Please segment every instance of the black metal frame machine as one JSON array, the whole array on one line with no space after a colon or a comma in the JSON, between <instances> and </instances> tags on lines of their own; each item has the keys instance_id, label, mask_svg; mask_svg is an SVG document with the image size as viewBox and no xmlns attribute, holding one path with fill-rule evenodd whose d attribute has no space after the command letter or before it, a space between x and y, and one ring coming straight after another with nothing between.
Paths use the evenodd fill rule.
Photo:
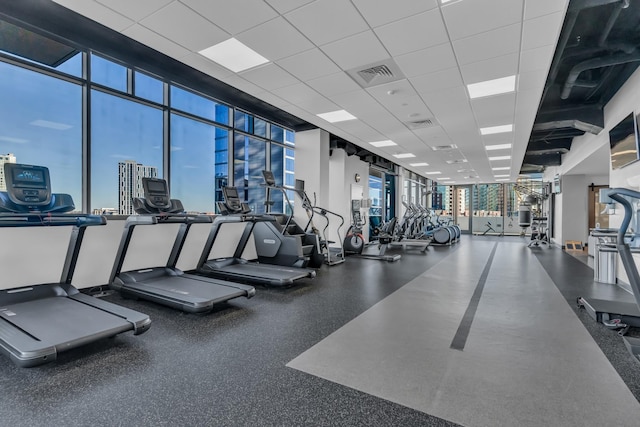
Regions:
<instances>
[{"instance_id":1,"label":"black metal frame machine","mask_svg":"<svg viewBox=\"0 0 640 427\"><path fill-rule=\"evenodd\" d=\"M8 355L15 364L22 367L31 367L56 360L58 353L129 331L137 335L147 331L151 322L147 315L110 303L80 292L71 284L82 241L87 227L105 225L107 220L103 216L76 214L68 214L76 208L69 194L52 194L49 172L46 167L40 166L5 163L4 168L7 187L7 192L0 192L0 227L39 227L62 226L73 227L60 282L50 283L0 290L0 351ZM25 266L31 266L39 261L31 259L25 253Z\"/></svg>"},{"instance_id":2,"label":"black metal frame machine","mask_svg":"<svg viewBox=\"0 0 640 427\"><path fill-rule=\"evenodd\" d=\"M175 266L191 225L195 223L212 223L212 217L205 215L195 215L185 214L182 204L179 200L170 198L166 180L154 178L142 178L145 198L137 198L133 200L135 209L140 215L130 216L126 221L122 236L110 277L110 287L128 297L145 299L192 313L210 312L215 304L243 296L249 298L255 294L255 289L251 286L184 273ZM180 227L166 265L123 272L121 272L135 226L146 225L166 224L169 223L179 223Z\"/></svg>"}]
</instances>

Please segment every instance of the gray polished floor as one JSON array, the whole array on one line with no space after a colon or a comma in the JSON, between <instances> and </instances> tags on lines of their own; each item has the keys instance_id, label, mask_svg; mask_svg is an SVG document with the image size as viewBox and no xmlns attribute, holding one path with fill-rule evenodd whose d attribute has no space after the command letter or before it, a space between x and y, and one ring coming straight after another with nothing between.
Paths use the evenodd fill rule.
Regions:
<instances>
[{"instance_id":1,"label":"gray polished floor","mask_svg":"<svg viewBox=\"0 0 640 427\"><path fill-rule=\"evenodd\" d=\"M594 283L591 268L557 249L529 249L521 238L465 237L459 245L429 248L427 254L404 252L397 263L349 258L344 264L320 269L316 278L289 289L259 289L254 299L235 299L206 315L187 314L146 301L125 300L115 293L105 299L149 314L153 321L150 331L138 337L126 334L61 354L56 362L33 369L16 368L6 357L0 360L0 425L23 426L369 426L563 426L639 425L640 364L629 356L616 333L597 324L574 306L577 295L616 296L615 286Z\"/></svg>"}]
</instances>

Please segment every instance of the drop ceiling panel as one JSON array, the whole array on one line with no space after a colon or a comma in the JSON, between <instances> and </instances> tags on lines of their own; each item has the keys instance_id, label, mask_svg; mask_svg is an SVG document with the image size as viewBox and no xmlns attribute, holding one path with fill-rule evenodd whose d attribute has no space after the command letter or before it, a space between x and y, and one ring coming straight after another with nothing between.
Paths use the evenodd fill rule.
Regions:
<instances>
[{"instance_id":1,"label":"drop ceiling panel","mask_svg":"<svg viewBox=\"0 0 640 427\"><path fill-rule=\"evenodd\" d=\"M473 35L520 22L522 18L523 8L523 0L488 0L480 1L476 0L474 1L461 1L443 5L441 9L451 40L456 40Z\"/></svg>"},{"instance_id":2,"label":"drop ceiling panel","mask_svg":"<svg viewBox=\"0 0 640 427\"><path fill-rule=\"evenodd\" d=\"M222 80L226 77L233 75L234 73L226 68L221 66L216 63L197 53L192 53L181 59L182 62L190 66L214 77L220 80Z\"/></svg>"},{"instance_id":3,"label":"drop ceiling panel","mask_svg":"<svg viewBox=\"0 0 640 427\"><path fill-rule=\"evenodd\" d=\"M307 84L319 92L324 94L329 97L333 95L349 92L361 89L359 85L344 72L341 72L307 81Z\"/></svg>"},{"instance_id":4,"label":"drop ceiling panel","mask_svg":"<svg viewBox=\"0 0 640 427\"><path fill-rule=\"evenodd\" d=\"M379 27L374 30L386 48L393 56L400 55L438 45L447 42L449 39L438 8L430 11L425 12Z\"/></svg>"},{"instance_id":5,"label":"drop ceiling panel","mask_svg":"<svg viewBox=\"0 0 640 427\"><path fill-rule=\"evenodd\" d=\"M405 0L383 1L359 0L352 0L357 8L371 27L375 27L418 14L422 12L437 8L438 4L437 0Z\"/></svg>"},{"instance_id":6,"label":"drop ceiling panel","mask_svg":"<svg viewBox=\"0 0 640 427\"><path fill-rule=\"evenodd\" d=\"M351 3L340 0L318 0L286 14L285 18L303 32L312 42L319 46L369 29L367 24L356 9Z\"/></svg>"},{"instance_id":7,"label":"drop ceiling panel","mask_svg":"<svg viewBox=\"0 0 640 427\"><path fill-rule=\"evenodd\" d=\"M533 19L524 21L522 49L525 50L532 49L547 45L555 45L558 39L559 33L563 23L564 13L560 12L546 15Z\"/></svg>"},{"instance_id":8,"label":"drop ceiling panel","mask_svg":"<svg viewBox=\"0 0 640 427\"><path fill-rule=\"evenodd\" d=\"M281 14L285 13L303 6L306 4L310 3L315 0L264 0Z\"/></svg>"},{"instance_id":9,"label":"drop ceiling panel","mask_svg":"<svg viewBox=\"0 0 640 427\"><path fill-rule=\"evenodd\" d=\"M398 104L411 97L415 96L416 92L407 79L397 81L377 86L366 89L366 91L379 101L383 105L391 105Z\"/></svg>"},{"instance_id":10,"label":"drop ceiling panel","mask_svg":"<svg viewBox=\"0 0 640 427\"><path fill-rule=\"evenodd\" d=\"M57 3L65 7L75 11L91 19L117 31L121 31L129 27L134 24L133 20L128 18L122 14L116 12L99 3L92 0L53 0Z\"/></svg>"},{"instance_id":11,"label":"drop ceiling panel","mask_svg":"<svg viewBox=\"0 0 640 427\"><path fill-rule=\"evenodd\" d=\"M333 125L351 134L358 135L361 140L369 142L376 141L384 139L384 137L376 130L367 124L362 122L358 120L352 120L348 121L336 123ZM373 147L369 144L364 144L370 147Z\"/></svg>"},{"instance_id":12,"label":"drop ceiling panel","mask_svg":"<svg viewBox=\"0 0 640 427\"><path fill-rule=\"evenodd\" d=\"M192 53L191 51L165 38L143 26L138 24L135 24L121 32L125 35L156 50L174 58L179 59Z\"/></svg>"},{"instance_id":13,"label":"drop ceiling panel","mask_svg":"<svg viewBox=\"0 0 640 427\"><path fill-rule=\"evenodd\" d=\"M253 94L260 99L272 105L282 109L286 111L289 109L291 104L285 100L279 97L268 91Z\"/></svg>"},{"instance_id":14,"label":"drop ceiling panel","mask_svg":"<svg viewBox=\"0 0 640 427\"><path fill-rule=\"evenodd\" d=\"M568 0L526 0L525 2L524 19L527 20L555 12L563 12L567 9Z\"/></svg>"},{"instance_id":15,"label":"drop ceiling panel","mask_svg":"<svg viewBox=\"0 0 640 427\"><path fill-rule=\"evenodd\" d=\"M469 106L467 93L465 88L461 87L456 87L435 92L431 92L423 95L422 97L426 104L439 120L441 114L453 114L470 108Z\"/></svg>"},{"instance_id":16,"label":"drop ceiling panel","mask_svg":"<svg viewBox=\"0 0 640 427\"><path fill-rule=\"evenodd\" d=\"M321 47L328 57L344 70L350 69L355 67L362 66L388 58L389 55L372 31L366 31L325 45Z\"/></svg>"},{"instance_id":17,"label":"drop ceiling panel","mask_svg":"<svg viewBox=\"0 0 640 427\"><path fill-rule=\"evenodd\" d=\"M529 71L525 72L521 72L518 77L518 90L534 90L543 88L548 74L546 69L541 69L537 70Z\"/></svg>"},{"instance_id":18,"label":"drop ceiling panel","mask_svg":"<svg viewBox=\"0 0 640 427\"><path fill-rule=\"evenodd\" d=\"M174 2L152 14L140 21L140 24L161 35L193 51L198 51L228 39L229 35L224 31L181 3Z\"/></svg>"},{"instance_id":19,"label":"drop ceiling panel","mask_svg":"<svg viewBox=\"0 0 640 427\"><path fill-rule=\"evenodd\" d=\"M280 17L272 20L237 35L236 38L257 52L271 61L275 61L310 49L314 47L297 29Z\"/></svg>"},{"instance_id":20,"label":"drop ceiling panel","mask_svg":"<svg viewBox=\"0 0 640 427\"><path fill-rule=\"evenodd\" d=\"M466 84L470 84L493 79L514 75L518 74L518 54L515 53L462 66L461 69L463 79Z\"/></svg>"},{"instance_id":21,"label":"drop ceiling panel","mask_svg":"<svg viewBox=\"0 0 640 427\"><path fill-rule=\"evenodd\" d=\"M458 67L454 67L449 69L415 77L409 79L416 91L420 94L427 94L427 93L451 88L464 86Z\"/></svg>"},{"instance_id":22,"label":"drop ceiling panel","mask_svg":"<svg viewBox=\"0 0 640 427\"><path fill-rule=\"evenodd\" d=\"M450 43L445 43L439 45L395 57L393 57L406 77L411 77L426 74L445 69L455 67L458 65Z\"/></svg>"},{"instance_id":23,"label":"drop ceiling panel","mask_svg":"<svg viewBox=\"0 0 640 427\"><path fill-rule=\"evenodd\" d=\"M298 83L293 85L276 89L272 91L275 95L294 105L298 104L306 99L314 98L318 93L306 85L302 83Z\"/></svg>"},{"instance_id":24,"label":"drop ceiling panel","mask_svg":"<svg viewBox=\"0 0 640 427\"><path fill-rule=\"evenodd\" d=\"M471 104L478 124L481 127L490 126L494 123L503 124L512 124L514 115L516 95L513 93L505 94L475 99L471 100Z\"/></svg>"},{"instance_id":25,"label":"drop ceiling panel","mask_svg":"<svg viewBox=\"0 0 640 427\"><path fill-rule=\"evenodd\" d=\"M521 30L522 25L519 23L503 27L459 40L453 41L454 50L459 64L464 65L501 56L519 51Z\"/></svg>"},{"instance_id":26,"label":"drop ceiling panel","mask_svg":"<svg viewBox=\"0 0 640 427\"><path fill-rule=\"evenodd\" d=\"M360 113L365 113L371 111L371 105L377 105L376 101L364 90L360 90L339 95L332 96L331 99L337 104L357 117L360 117Z\"/></svg>"},{"instance_id":27,"label":"drop ceiling panel","mask_svg":"<svg viewBox=\"0 0 640 427\"><path fill-rule=\"evenodd\" d=\"M300 53L278 61L279 65L293 75L303 81L306 81L335 73L341 70L319 49L312 49L307 51Z\"/></svg>"},{"instance_id":28,"label":"drop ceiling panel","mask_svg":"<svg viewBox=\"0 0 640 427\"><path fill-rule=\"evenodd\" d=\"M523 50L520 55L520 62L519 71L522 72L531 71L541 69L548 70L550 66L552 57L555 50L555 45L547 45L535 49Z\"/></svg>"},{"instance_id":29,"label":"drop ceiling panel","mask_svg":"<svg viewBox=\"0 0 640 427\"><path fill-rule=\"evenodd\" d=\"M253 94L262 93L264 89L260 87L238 75L234 74L223 79L224 82L245 92L246 93Z\"/></svg>"},{"instance_id":30,"label":"drop ceiling panel","mask_svg":"<svg viewBox=\"0 0 640 427\"><path fill-rule=\"evenodd\" d=\"M227 2L204 0L179 0L230 34L236 34L258 25L278 16L278 14L267 4L262 0L235 0Z\"/></svg>"},{"instance_id":31,"label":"drop ceiling panel","mask_svg":"<svg viewBox=\"0 0 640 427\"><path fill-rule=\"evenodd\" d=\"M300 101L298 105L302 108L309 112L313 114L318 114L327 112L331 111L335 111L339 109L337 105L321 95L317 94L314 96L310 96Z\"/></svg>"},{"instance_id":32,"label":"drop ceiling panel","mask_svg":"<svg viewBox=\"0 0 640 427\"><path fill-rule=\"evenodd\" d=\"M173 0L138 0L134 1L128 0L98 0L99 2L121 14L135 21L138 21L158 10L170 3ZM87 3L87 0L77 0L76 3Z\"/></svg>"},{"instance_id":33,"label":"drop ceiling panel","mask_svg":"<svg viewBox=\"0 0 640 427\"><path fill-rule=\"evenodd\" d=\"M243 78L268 91L282 87L289 86L301 82L278 65L271 63L263 65L238 74L243 77Z\"/></svg>"}]
</instances>

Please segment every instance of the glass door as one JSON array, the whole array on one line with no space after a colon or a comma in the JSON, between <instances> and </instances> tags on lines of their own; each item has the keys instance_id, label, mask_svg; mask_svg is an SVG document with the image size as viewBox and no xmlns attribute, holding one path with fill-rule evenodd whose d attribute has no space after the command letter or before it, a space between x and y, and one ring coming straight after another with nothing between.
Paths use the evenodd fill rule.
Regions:
<instances>
[{"instance_id":1,"label":"glass door","mask_svg":"<svg viewBox=\"0 0 640 427\"><path fill-rule=\"evenodd\" d=\"M504 235L504 222L503 211L504 199L503 186L500 184L478 184L473 187L473 208L472 225L473 233L477 235Z\"/></svg>"},{"instance_id":2,"label":"glass door","mask_svg":"<svg viewBox=\"0 0 640 427\"><path fill-rule=\"evenodd\" d=\"M454 186L454 223L460 227L461 232L467 234L472 232L470 219L472 210L471 201L471 186Z\"/></svg>"}]
</instances>

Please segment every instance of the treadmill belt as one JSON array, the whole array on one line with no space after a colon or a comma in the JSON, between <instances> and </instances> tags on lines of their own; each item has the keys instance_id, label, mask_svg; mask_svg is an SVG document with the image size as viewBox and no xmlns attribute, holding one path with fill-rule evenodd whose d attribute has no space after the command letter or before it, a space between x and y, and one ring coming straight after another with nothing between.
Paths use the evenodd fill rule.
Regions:
<instances>
[{"instance_id":1,"label":"treadmill belt","mask_svg":"<svg viewBox=\"0 0 640 427\"><path fill-rule=\"evenodd\" d=\"M294 268L283 266L259 264L255 263L247 263L239 264L232 264L217 268L212 268L205 273L210 274L214 274L220 277L225 277L243 279L255 282L277 285L291 284L295 280L307 277L309 276L309 270Z\"/></svg>"}]
</instances>

